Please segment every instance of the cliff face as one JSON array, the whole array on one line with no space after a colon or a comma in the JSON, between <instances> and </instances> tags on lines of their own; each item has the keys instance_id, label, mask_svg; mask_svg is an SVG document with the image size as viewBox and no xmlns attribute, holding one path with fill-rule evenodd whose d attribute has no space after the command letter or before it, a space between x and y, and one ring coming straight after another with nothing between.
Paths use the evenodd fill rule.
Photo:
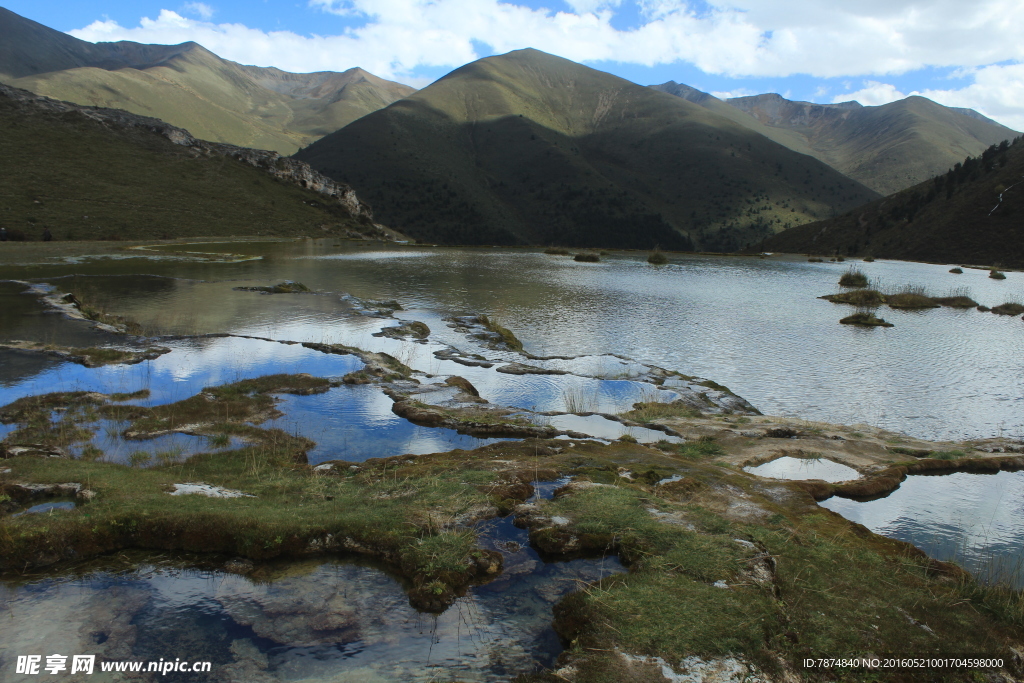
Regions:
<instances>
[{"instance_id":1,"label":"cliff face","mask_svg":"<svg viewBox=\"0 0 1024 683\"><path fill-rule=\"evenodd\" d=\"M78 114L114 129L142 129L158 134L175 144L189 149L196 155L229 157L259 169L277 178L331 198L348 211L354 218L372 222L372 212L369 206L358 199L354 190L346 184L338 182L314 170L309 164L273 151L252 149L197 139L186 130L169 124L159 119L134 114L117 109L82 106L37 95L28 91L0 84L0 96L19 104L29 113L33 110L61 114Z\"/></svg>"}]
</instances>

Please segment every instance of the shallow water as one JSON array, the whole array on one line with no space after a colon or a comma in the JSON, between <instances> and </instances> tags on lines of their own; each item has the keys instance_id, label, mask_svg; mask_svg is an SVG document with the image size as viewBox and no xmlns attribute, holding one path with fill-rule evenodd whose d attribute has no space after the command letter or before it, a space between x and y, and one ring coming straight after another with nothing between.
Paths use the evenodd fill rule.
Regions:
<instances>
[{"instance_id":1,"label":"shallow water","mask_svg":"<svg viewBox=\"0 0 1024 683\"><path fill-rule=\"evenodd\" d=\"M0 667L6 670L17 654L97 654L99 659L156 661L162 658L213 662L210 675L171 673L160 678L169 682L242 680L258 683L282 681L431 681L456 679L466 681L506 681L517 673L552 664L562 646L550 625L552 604L579 585L624 570L614 557L545 564L525 543L525 533L503 519L488 526L484 542L503 551L507 570L492 583L474 587L441 615L422 614L410 607L401 583L380 569L346 562L311 561L272 565L258 582L225 572L189 570L143 564L129 573L97 572L83 578L47 579L16 586L0 584Z\"/></svg>"},{"instance_id":2,"label":"shallow water","mask_svg":"<svg viewBox=\"0 0 1024 683\"><path fill-rule=\"evenodd\" d=\"M959 472L946 475L911 475L894 491L886 497L866 502L834 497L819 504L867 527L877 533L912 543L936 559L956 561L987 580L995 581L1004 580L1024 589L1024 471L993 474L976 474Z\"/></svg>"},{"instance_id":3,"label":"shallow water","mask_svg":"<svg viewBox=\"0 0 1024 683\"><path fill-rule=\"evenodd\" d=\"M672 256L673 264L653 269L640 254L615 254L596 265L520 250L336 246L328 240L177 248L254 254L261 259L228 263L85 259L63 266L5 268L1 276L51 281L106 309L137 321L150 333L189 335L226 332L299 342L340 343L390 354L424 374L464 376L491 402L535 411L623 412L638 401L671 400L679 395L638 381L648 363L721 382L766 413L846 423L866 422L928 438L983 437L1024 432L1024 333L1019 319L971 311L880 312L895 328L866 330L837 325L850 308L815 299L831 291L848 264L810 264L800 260ZM561 647L550 628L551 604L578 584L623 569L615 558L547 564L526 544L526 534L506 519L488 522L481 542L505 554L506 571L435 618L413 611L397 581L377 569L342 563L291 563L269 584L233 575L146 565L132 572L0 587L7 615L0 614L0 660L16 652L102 652L119 659L190 656L233 668L240 679L253 681L496 680L551 662ZM233 337L159 341L173 352L137 365L89 369L40 354L0 350L0 406L24 396L52 391L151 392L143 406L177 402L209 386L268 374L302 372L336 379L363 366L356 356L331 355L292 345ZM1022 481L1018 479L971 475L951 490L893 497L925 477L912 477L885 502L859 503L832 498L825 505L884 534L903 537L940 557L962 557L983 571L985 554L1019 562L1024 530L1019 523ZM278 397L283 417L265 424L316 440L309 462L473 448L489 441L417 426L395 416L380 388L366 385L337 387L323 395ZM0 282L0 337L78 346L102 345L118 339L46 311L20 285ZM952 277L946 267L881 261L857 267L891 285L921 284L942 295L952 286L969 286L977 300L990 306L1023 294L1024 274L1011 273L1000 283L978 270ZM487 349L446 325L445 316L484 312L515 332L533 355L574 357L531 361L511 352ZM423 321L432 329L428 344L372 336L398 321L355 314L344 292L369 301L396 299L405 307L394 318ZM547 416L549 423L612 440L626 433L642 441L673 440L659 431L631 429L598 416ZM832 462L775 463L772 476L831 479ZM262 295L233 288L297 279L325 294ZM449 346L485 356L493 368L469 367L433 355ZM517 361L575 375L508 375L495 369ZM174 435L167 448L198 447L203 438ZM537 494L548 498L557 484L547 483ZM439 392L428 401L444 403L452 394ZM96 276L54 280L75 273Z\"/></svg>"},{"instance_id":4,"label":"shallow water","mask_svg":"<svg viewBox=\"0 0 1024 683\"><path fill-rule=\"evenodd\" d=\"M853 468L824 458L816 459L784 456L757 466L743 467L744 471L762 477L787 480L805 480L816 479L828 482L838 482L858 479L862 476Z\"/></svg>"},{"instance_id":5,"label":"shallow water","mask_svg":"<svg viewBox=\"0 0 1024 683\"><path fill-rule=\"evenodd\" d=\"M44 503L37 504L29 507L21 512L16 512L10 516L15 517L25 514L49 514L56 511L74 510L76 506L76 502L69 500L51 500Z\"/></svg>"},{"instance_id":6,"label":"shallow water","mask_svg":"<svg viewBox=\"0 0 1024 683\"><path fill-rule=\"evenodd\" d=\"M425 321L440 342L454 337L440 320L445 315L470 311L487 312L516 333L531 352L540 355L618 354L713 379L727 386L767 413L846 423L865 422L929 438L984 437L1024 431L1024 330L1019 319L970 310L880 311L895 328L865 330L837 324L852 309L815 298L837 290L836 281L850 264L730 257L672 256L672 264L656 268L644 263L643 254L613 254L599 264L577 264L570 259L519 250L335 246L327 240L288 243L192 246L188 249L250 253L264 258L240 263L148 262L144 272L189 278L139 284L136 277L77 278L95 299L152 329L177 333L229 331L305 341L367 341L381 323L367 318L361 330L351 327L336 296L256 294L231 290L235 286L299 279L312 288L374 300L397 299L408 309L396 316ZM855 264L870 277L890 286L919 283L938 296L965 285L979 302L990 306L1024 296L1024 273L1008 273L1005 282L988 279L986 271L968 269L961 277L948 274L948 266L878 261ZM15 277L48 277L68 273L139 273L139 261L92 261L73 265L7 269ZM418 368L427 372L449 372L436 367L428 354Z\"/></svg>"},{"instance_id":7,"label":"shallow water","mask_svg":"<svg viewBox=\"0 0 1024 683\"><path fill-rule=\"evenodd\" d=\"M290 433L300 433L318 444L306 454L309 464L317 464L329 460L363 461L367 459L402 454L419 455L460 449L467 450L503 440L462 435L452 429L421 427L391 413L392 401L376 387L368 385L334 387L328 393L305 396L282 395L277 408L286 414L261 426L268 428L279 428Z\"/></svg>"}]
</instances>

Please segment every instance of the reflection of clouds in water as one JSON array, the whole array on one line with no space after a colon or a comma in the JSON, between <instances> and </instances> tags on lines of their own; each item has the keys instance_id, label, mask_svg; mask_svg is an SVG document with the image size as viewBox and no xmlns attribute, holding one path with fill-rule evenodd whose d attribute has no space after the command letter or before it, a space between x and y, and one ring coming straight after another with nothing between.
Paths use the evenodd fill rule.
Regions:
<instances>
[{"instance_id":1,"label":"reflection of clouds in water","mask_svg":"<svg viewBox=\"0 0 1024 683\"><path fill-rule=\"evenodd\" d=\"M785 456L757 466L743 468L747 472L762 477L789 480L797 480L818 479L828 482L838 482L859 479L861 475L854 469L845 465L823 458L819 459L799 458Z\"/></svg>"},{"instance_id":2,"label":"reflection of clouds in water","mask_svg":"<svg viewBox=\"0 0 1024 683\"><path fill-rule=\"evenodd\" d=\"M236 338L214 338L189 341L172 341L165 344L174 350L154 360L132 365L114 365L91 369L72 363L66 363L13 387L0 387L0 406L25 396L56 391L96 391L104 393L122 392L127 393L142 389L150 389L152 396L137 402L146 406L179 401L195 394L205 387L234 382L269 374L302 372L327 377L343 375L362 366L357 357L325 354L300 346Z\"/></svg>"},{"instance_id":3,"label":"reflection of clouds in water","mask_svg":"<svg viewBox=\"0 0 1024 683\"><path fill-rule=\"evenodd\" d=\"M0 657L6 661L23 652L94 652L111 659L173 659L187 646L194 659L214 660L237 680L321 681L326 680L430 680L505 681L516 672L528 672L539 664L550 665L561 646L550 627L551 605L580 579L590 581L622 568L612 559L533 564L531 573L502 577L501 591L477 587L439 616L415 612L397 580L376 569L335 562L301 561L266 566L267 579L257 582L229 573L146 567L127 575L95 574L83 579L48 581L14 587L0 585L5 613L0 621ZM99 645L95 634L108 636Z\"/></svg>"},{"instance_id":4,"label":"reflection of clouds in water","mask_svg":"<svg viewBox=\"0 0 1024 683\"><path fill-rule=\"evenodd\" d=\"M359 462L369 458L405 454L415 455L447 451L457 448L471 449L503 439L481 439L459 434L455 430L417 426L391 412L392 402L379 388L372 385L348 385L332 389L326 394L306 396L283 395L278 406L285 416L263 424L266 428L279 428L291 433L298 433L315 441L318 445L307 453L310 464L337 459Z\"/></svg>"},{"instance_id":5,"label":"reflection of clouds in water","mask_svg":"<svg viewBox=\"0 0 1024 683\"><path fill-rule=\"evenodd\" d=\"M353 261L371 261L409 259L421 259L433 257L435 254L423 251L413 251L376 251L355 253L297 256L296 259L334 261L338 260Z\"/></svg>"},{"instance_id":6,"label":"reflection of clouds in water","mask_svg":"<svg viewBox=\"0 0 1024 683\"><path fill-rule=\"evenodd\" d=\"M877 533L913 543L940 559L965 559L969 565L983 561L990 553L999 552L1009 564L1024 560L1024 517L1020 514L1024 506L1024 472L1000 472L993 475L961 473L938 476L913 475L907 478L898 489L885 498L866 502L859 502L836 497L823 501L821 505L867 527Z\"/></svg>"}]
</instances>

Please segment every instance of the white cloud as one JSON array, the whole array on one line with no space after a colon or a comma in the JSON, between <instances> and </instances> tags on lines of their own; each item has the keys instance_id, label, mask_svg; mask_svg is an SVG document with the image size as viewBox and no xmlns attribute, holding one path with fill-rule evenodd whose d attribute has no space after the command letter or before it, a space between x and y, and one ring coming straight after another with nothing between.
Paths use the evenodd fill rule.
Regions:
<instances>
[{"instance_id":1,"label":"white cloud","mask_svg":"<svg viewBox=\"0 0 1024 683\"><path fill-rule=\"evenodd\" d=\"M876 81L865 81L863 89L834 96L832 102L855 100L867 106L886 104L912 95L923 96L946 106L970 108L1017 131L1024 131L1024 64L994 65L971 70L972 83L962 88L914 90L906 94L890 84Z\"/></svg>"},{"instance_id":2,"label":"white cloud","mask_svg":"<svg viewBox=\"0 0 1024 683\"><path fill-rule=\"evenodd\" d=\"M209 5L201 2L188 2L183 6L183 10L188 13L196 15L205 20L210 20L216 11Z\"/></svg>"},{"instance_id":3,"label":"white cloud","mask_svg":"<svg viewBox=\"0 0 1024 683\"><path fill-rule=\"evenodd\" d=\"M800 73L821 77L899 73L928 66L977 67L1009 60L1024 61L1024 42L1018 39L1019 27L1024 25L1024 4L1017 0L868 0L710 0L709 7L698 13L684 0L636 0L647 23L623 32L612 27L613 14L623 0L566 0L573 11L533 9L497 0L309 0L310 5L332 13L365 16L369 23L333 36L301 36L288 32L261 32L235 24L210 24L207 5L192 2L185 6L205 20L182 25L179 14L163 10L157 19L143 19L137 28L122 27L113 22L98 22L71 34L89 40L114 37L161 43L183 34L232 59L287 59L293 70L325 69L326 51L337 51L336 61L364 54L350 63L374 62L393 65L390 75L413 72L418 66L458 66L473 58L472 41L480 41L499 52L530 46L574 60L609 60L646 65L690 62L711 75L777 77ZM256 41L262 50L252 50L245 41Z\"/></svg>"},{"instance_id":4,"label":"white cloud","mask_svg":"<svg viewBox=\"0 0 1024 683\"><path fill-rule=\"evenodd\" d=\"M752 96L760 94L752 90L744 88L741 88L728 91L714 91L710 93L715 97L723 100L732 98Z\"/></svg>"},{"instance_id":5,"label":"white cloud","mask_svg":"<svg viewBox=\"0 0 1024 683\"><path fill-rule=\"evenodd\" d=\"M865 81L862 89L856 91L833 96L832 103L844 102L854 100L866 106L876 106L885 104L905 98L907 95L901 92L893 85L876 81Z\"/></svg>"},{"instance_id":6,"label":"white cloud","mask_svg":"<svg viewBox=\"0 0 1024 683\"><path fill-rule=\"evenodd\" d=\"M263 31L238 24L210 22L212 7L194 1L184 6L199 19L162 9L156 19L143 18L137 27L123 27L113 21L98 21L70 34L86 40L131 40L150 43L177 43L192 39L227 59L295 71L342 70L357 65L388 79L421 81L422 68L452 68L478 58L474 44L486 44L498 53L531 46L579 62L609 61L648 66L685 62L709 74L733 77L783 77L801 73L816 77L875 77L853 95L878 103L897 92L880 77L931 67L973 70L974 84L958 90L941 91L947 99L983 97L993 111L1008 111L1004 116L1024 117L1024 99L1018 95L1023 79L1014 65L1024 62L1024 42L1018 37L1024 22L1024 3L1019 0L746 0L709 0L698 9L694 0L564 0L566 10L534 9L496 0L307 0L309 5L333 14L363 17L366 23L356 28L338 26L337 35L301 35L288 31ZM646 21L632 30L617 30L612 24L616 12L627 2L636 3ZM1009 83L990 82L989 77L1018 79Z\"/></svg>"}]
</instances>

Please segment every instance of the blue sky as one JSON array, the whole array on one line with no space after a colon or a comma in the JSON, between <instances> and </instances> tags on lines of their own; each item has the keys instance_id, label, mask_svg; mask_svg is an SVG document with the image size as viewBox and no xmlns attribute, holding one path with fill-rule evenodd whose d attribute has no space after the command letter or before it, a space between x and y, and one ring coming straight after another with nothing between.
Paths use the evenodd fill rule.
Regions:
<instances>
[{"instance_id":1,"label":"blue sky","mask_svg":"<svg viewBox=\"0 0 1024 683\"><path fill-rule=\"evenodd\" d=\"M537 0L510 2L495 0L117 0L80 2L5 0L5 8L85 40L133 40L150 43L174 43L193 39L225 58L292 71L343 70L358 65L378 75L420 87L472 59L530 46L598 68L645 85L675 80L721 96L778 92L791 99L825 102L855 99L867 105L883 104L910 94L922 94L950 106L972 107L1017 130L1024 130L1024 42L1018 37L1024 22L1024 3L1019 0L633 0Z\"/></svg>"}]
</instances>

